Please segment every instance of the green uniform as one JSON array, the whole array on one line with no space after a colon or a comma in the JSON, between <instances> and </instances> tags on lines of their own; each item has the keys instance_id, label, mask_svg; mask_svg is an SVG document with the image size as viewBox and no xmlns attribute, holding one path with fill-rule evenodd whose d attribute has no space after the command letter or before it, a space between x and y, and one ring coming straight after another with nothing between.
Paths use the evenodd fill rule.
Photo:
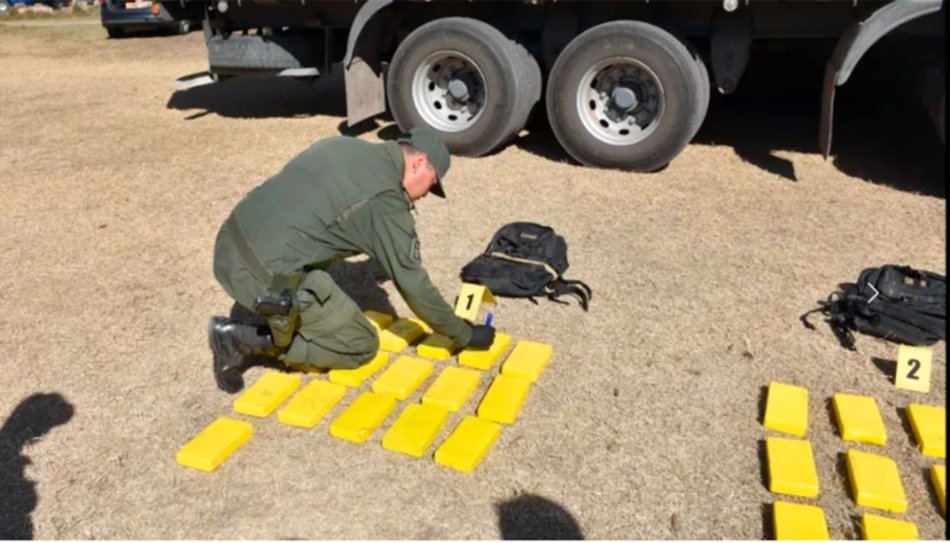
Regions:
<instances>
[{"instance_id":1,"label":"green uniform","mask_svg":"<svg viewBox=\"0 0 950 543\"><path fill-rule=\"evenodd\" d=\"M285 363L301 363L330 368L352 368L367 362L379 348L376 332L357 305L338 287L324 269L337 259L364 253L376 260L393 281L412 311L435 330L461 345L468 345L472 328L453 313L421 265L419 242L415 232L410 202L402 187L404 157L398 142L375 144L348 137L333 137L318 142L290 161L280 172L246 195L218 233L214 257L214 273L221 286L240 304L251 309L258 295L280 293L284 277L300 278L295 291L301 304L300 327L283 357Z\"/></svg>"}]
</instances>

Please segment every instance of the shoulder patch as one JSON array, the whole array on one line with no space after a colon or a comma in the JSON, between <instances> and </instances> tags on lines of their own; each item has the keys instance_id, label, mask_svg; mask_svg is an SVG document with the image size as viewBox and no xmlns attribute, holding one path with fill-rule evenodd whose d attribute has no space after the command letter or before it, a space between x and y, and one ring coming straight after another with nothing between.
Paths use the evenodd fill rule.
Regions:
<instances>
[{"instance_id":1,"label":"shoulder patch","mask_svg":"<svg viewBox=\"0 0 950 543\"><path fill-rule=\"evenodd\" d=\"M415 261L421 261L421 247L420 242L417 236L413 236L411 243L410 254L411 258Z\"/></svg>"}]
</instances>

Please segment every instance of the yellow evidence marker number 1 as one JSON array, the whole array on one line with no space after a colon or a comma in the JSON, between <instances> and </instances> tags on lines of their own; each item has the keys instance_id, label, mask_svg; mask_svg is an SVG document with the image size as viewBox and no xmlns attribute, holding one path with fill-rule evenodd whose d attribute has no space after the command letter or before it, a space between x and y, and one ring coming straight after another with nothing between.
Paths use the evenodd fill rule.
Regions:
<instances>
[{"instance_id":1,"label":"yellow evidence marker number 1","mask_svg":"<svg viewBox=\"0 0 950 543\"><path fill-rule=\"evenodd\" d=\"M463 283L455 307L454 311L457 316L470 322L475 322L478 315L478 311L482 303L496 303L494 296L485 286L468 283Z\"/></svg>"},{"instance_id":2,"label":"yellow evidence marker number 1","mask_svg":"<svg viewBox=\"0 0 950 543\"><path fill-rule=\"evenodd\" d=\"M899 346L897 367L895 377L895 385L899 388L925 393L929 392L930 386L933 349L929 347L917 347L903 344Z\"/></svg>"}]
</instances>

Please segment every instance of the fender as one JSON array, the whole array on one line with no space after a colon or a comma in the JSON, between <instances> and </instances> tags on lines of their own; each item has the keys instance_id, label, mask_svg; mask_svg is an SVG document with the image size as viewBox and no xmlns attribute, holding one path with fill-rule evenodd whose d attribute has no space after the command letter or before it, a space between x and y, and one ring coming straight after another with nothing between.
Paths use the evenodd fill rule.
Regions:
<instances>
[{"instance_id":1,"label":"fender","mask_svg":"<svg viewBox=\"0 0 950 543\"><path fill-rule=\"evenodd\" d=\"M343 61L344 67L349 68L353 59L359 38L365 26L367 25L374 15L394 2L394 0L367 0L357 13L352 24L348 35L347 48L345 56Z\"/></svg>"},{"instance_id":2,"label":"fender","mask_svg":"<svg viewBox=\"0 0 950 543\"><path fill-rule=\"evenodd\" d=\"M830 153L833 128L833 110L836 87L846 83L856 65L868 50L880 39L899 26L918 18L939 11L944 0L895 0L875 11L863 21L854 24L840 37L832 54L826 65L825 71L819 131L819 146L823 155L827 159Z\"/></svg>"},{"instance_id":3,"label":"fender","mask_svg":"<svg viewBox=\"0 0 950 543\"><path fill-rule=\"evenodd\" d=\"M346 53L343 61L347 111L347 125L351 126L385 111L386 107L382 68L376 58L378 36L367 35L365 40L359 41L364 29L377 13L389 6L395 0L367 0L357 13L351 26L348 36Z\"/></svg>"}]
</instances>

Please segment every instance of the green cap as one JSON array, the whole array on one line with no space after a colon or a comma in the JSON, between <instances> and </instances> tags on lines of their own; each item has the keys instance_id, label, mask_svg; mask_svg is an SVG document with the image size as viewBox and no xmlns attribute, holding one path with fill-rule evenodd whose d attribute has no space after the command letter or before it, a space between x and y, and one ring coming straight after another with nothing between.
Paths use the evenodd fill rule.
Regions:
<instances>
[{"instance_id":1,"label":"green cap","mask_svg":"<svg viewBox=\"0 0 950 543\"><path fill-rule=\"evenodd\" d=\"M422 128L414 128L398 139L399 142L408 144L427 155L429 161L435 169L437 174L437 184L429 191L434 195L445 198L443 183L445 175L450 167L451 157L450 153L445 145L432 131Z\"/></svg>"}]
</instances>

